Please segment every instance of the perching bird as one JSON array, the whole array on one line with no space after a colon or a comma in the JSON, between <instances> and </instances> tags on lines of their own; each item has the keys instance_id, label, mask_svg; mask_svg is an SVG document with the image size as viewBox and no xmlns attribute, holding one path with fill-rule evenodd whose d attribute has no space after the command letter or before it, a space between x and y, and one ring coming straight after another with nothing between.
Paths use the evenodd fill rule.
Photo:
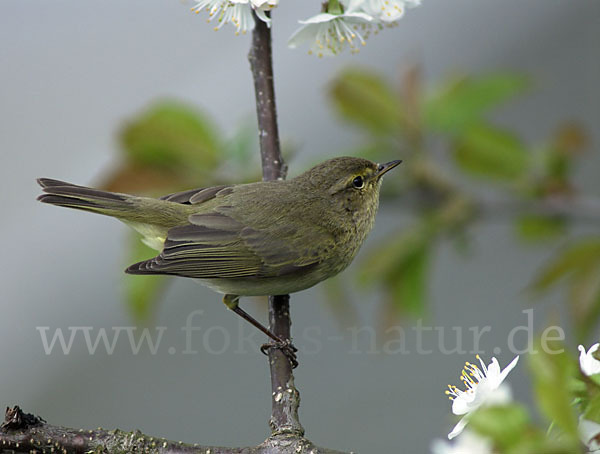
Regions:
<instances>
[{"instance_id":1,"label":"perching bird","mask_svg":"<svg viewBox=\"0 0 600 454\"><path fill-rule=\"evenodd\" d=\"M168 195L158 199L103 191L45 178L37 179L45 193L38 198L41 202L103 214L117 218L141 233L143 242L160 252L157 256L130 266L124 271L130 274L165 274L194 278L216 291L224 294L223 303L278 342L283 342L238 306L239 296L283 295L306 289L343 271L352 261L373 225L377 209L382 175L402 162L398 160L379 165L361 158L339 157L321 163L293 179L201 188Z\"/></svg>"}]
</instances>

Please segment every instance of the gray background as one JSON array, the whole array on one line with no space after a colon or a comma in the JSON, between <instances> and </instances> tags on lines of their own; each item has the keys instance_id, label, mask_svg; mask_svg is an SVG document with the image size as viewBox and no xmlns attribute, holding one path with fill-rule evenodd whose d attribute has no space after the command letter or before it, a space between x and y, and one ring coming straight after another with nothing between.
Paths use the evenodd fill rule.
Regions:
<instances>
[{"instance_id":1,"label":"gray background","mask_svg":"<svg viewBox=\"0 0 600 454\"><path fill-rule=\"evenodd\" d=\"M215 294L190 281L179 279L170 287L156 315L156 325L167 327L159 352L132 355L128 343L120 341L113 356L100 352L90 357L80 338L69 355L45 355L36 327L92 326L96 329L132 324L121 300L125 227L112 220L37 204L34 177L49 176L85 184L93 182L118 157L115 134L121 123L160 97L176 97L207 109L227 132L253 112L253 92L246 57L249 40L226 27L217 33L189 10L190 3L153 0L54 1L4 0L0 2L0 178L2 254L0 280L0 405L18 404L56 424L80 427L120 427L183 441L230 445L257 444L267 436L270 392L266 361L253 347L236 353L240 326ZM528 73L537 85L532 94L502 109L497 118L532 140L544 138L565 118L585 124L597 144L600 112L598 44L600 40L600 3L590 0L424 0L422 7L409 12L401 26L371 38L359 55L320 60L284 46L299 20L317 12L319 3L284 0L274 15L274 55L281 134L301 145L302 154L340 153L357 138L349 127L341 125L325 102L324 87L337 70L349 64L365 65L394 77L409 63L420 62L428 82L456 69L476 73L504 69ZM310 438L321 445L367 453L426 453L431 439L444 436L453 424L443 389L447 383L456 383L461 364L473 355L443 355L437 347L437 333L424 333L424 345L436 353L418 354L411 320L406 325L408 355L369 354L364 342L354 354L352 340L325 305L318 287L292 297L294 328L299 346L307 349L295 374L302 396L301 419ZM492 333L483 337L482 347L490 357L495 346L504 349L497 357L505 365L514 356L505 349L508 331L527 322L521 311L530 301L523 289L534 271L556 248L521 248L514 242L510 225L495 223L477 227L472 255L465 258L448 245L439 248L430 288L432 300L426 325L470 327L492 325ZM224 354L211 354L202 344L202 336L211 325L229 332L231 345ZM180 329L189 313L200 308L205 312L193 321L203 329L193 336L198 355L181 355L184 339ZM376 295L355 293L361 325L377 326ZM366 249L387 229L408 222L391 207L380 215ZM580 184L597 195L598 155L577 173ZM517 398L530 401L525 360L510 378ZM535 306L535 326L544 326L560 295L553 295L554 305ZM301 335L305 328L321 331L318 345ZM222 332L212 331L210 348L223 347ZM566 326L558 311L551 313L552 320ZM248 301L247 309L259 314L260 306ZM465 337L467 351L473 344ZM169 356L168 346L178 351Z\"/></svg>"}]
</instances>

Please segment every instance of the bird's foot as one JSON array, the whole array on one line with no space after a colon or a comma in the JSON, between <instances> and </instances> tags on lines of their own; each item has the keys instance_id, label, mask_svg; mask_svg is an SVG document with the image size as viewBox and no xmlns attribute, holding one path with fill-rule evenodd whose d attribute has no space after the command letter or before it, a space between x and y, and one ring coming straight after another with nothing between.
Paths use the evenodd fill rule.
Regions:
<instances>
[{"instance_id":1,"label":"bird's foot","mask_svg":"<svg viewBox=\"0 0 600 454\"><path fill-rule=\"evenodd\" d=\"M291 363L292 369L295 369L299 364L297 360L296 352L299 350L293 345L289 339L285 339L287 340L273 341L269 342L262 345L260 349L263 354L268 355L269 350L273 348L280 350L288 359Z\"/></svg>"}]
</instances>

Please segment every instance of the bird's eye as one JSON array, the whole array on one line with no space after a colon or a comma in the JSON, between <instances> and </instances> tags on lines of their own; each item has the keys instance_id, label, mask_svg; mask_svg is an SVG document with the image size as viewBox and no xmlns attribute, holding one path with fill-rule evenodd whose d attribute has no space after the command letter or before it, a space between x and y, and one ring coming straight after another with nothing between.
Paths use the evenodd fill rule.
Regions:
<instances>
[{"instance_id":1,"label":"bird's eye","mask_svg":"<svg viewBox=\"0 0 600 454\"><path fill-rule=\"evenodd\" d=\"M360 176L356 176L352 182L353 187L357 189L360 189L364 187L364 181L362 177Z\"/></svg>"}]
</instances>

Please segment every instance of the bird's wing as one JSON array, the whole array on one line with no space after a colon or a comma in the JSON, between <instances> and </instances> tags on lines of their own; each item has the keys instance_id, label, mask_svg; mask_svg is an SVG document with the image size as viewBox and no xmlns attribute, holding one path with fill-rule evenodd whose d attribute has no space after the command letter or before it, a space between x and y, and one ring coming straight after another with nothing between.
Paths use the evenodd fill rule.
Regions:
<instances>
[{"instance_id":1,"label":"bird's wing","mask_svg":"<svg viewBox=\"0 0 600 454\"><path fill-rule=\"evenodd\" d=\"M219 193L225 194L231 190L231 186L222 185L218 186L188 190L166 195L161 197L159 199L189 205L196 205L207 201L215 197Z\"/></svg>"},{"instance_id":2,"label":"bird's wing","mask_svg":"<svg viewBox=\"0 0 600 454\"><path fill-rule=\"evenodd\" d=\"M126 271L132 274L170 274L203 279L217 278L272 277L296 272L303 268L317 264L323 258L319 254L319 248L330 247L334 240L322 231L320 239L317 233L313 233L312 241L297 236L293 226L271 226L268 230L246 225L225 214L214 212L194 214L189 217L190 224L171 228L168 233L163 250L157 257L130 266Z\"/></svg>"}]
</instances>

